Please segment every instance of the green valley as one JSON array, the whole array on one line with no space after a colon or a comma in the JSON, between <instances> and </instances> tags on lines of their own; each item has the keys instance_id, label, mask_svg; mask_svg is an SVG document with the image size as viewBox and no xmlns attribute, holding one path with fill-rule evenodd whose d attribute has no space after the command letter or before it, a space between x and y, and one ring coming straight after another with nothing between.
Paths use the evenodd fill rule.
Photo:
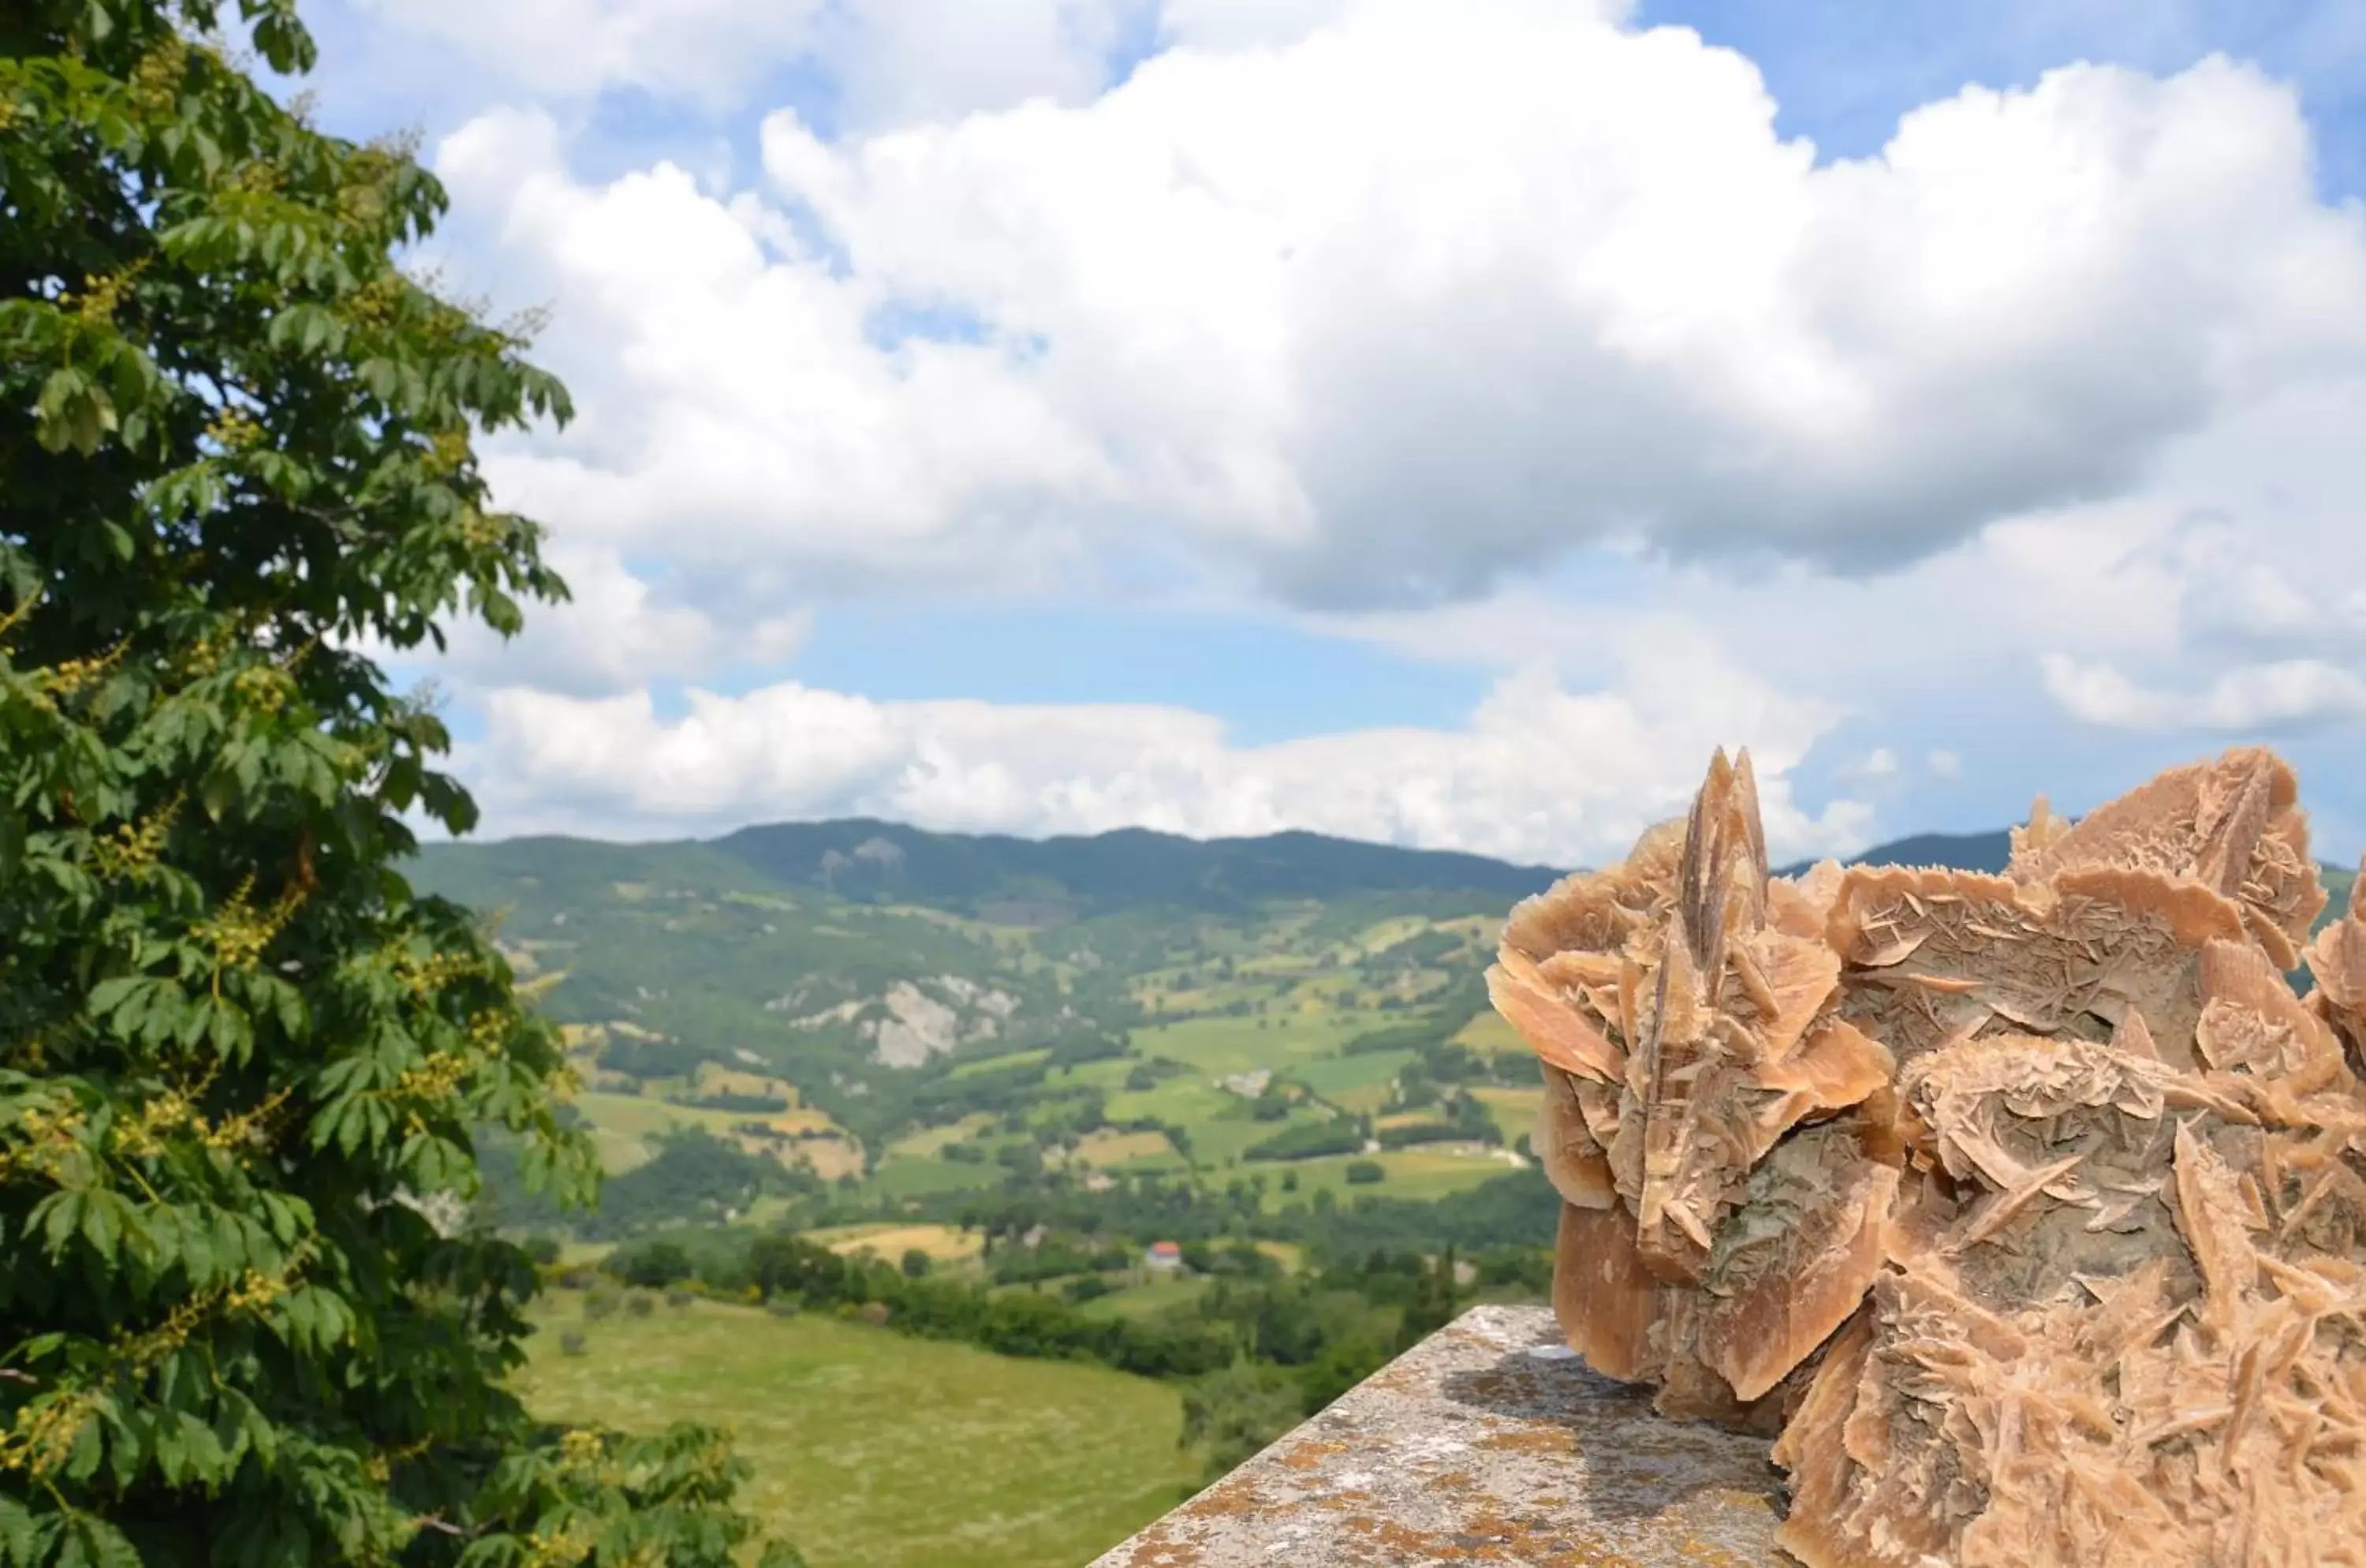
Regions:
<instances>
[{"instance_id":1,"label":"green valley","mask_svg":"<svg viewBox=\"0 0 2366 1568\"><path fill-rule=\"evenodd\" d=\"M420 885L499 916L500 941L547 1013L565 1026L585 1090L576 1101L616 1177L649 1172L668 1140L693 1129L778 1169L766 1192L647 1213L635 1204L592 1223L611 1239L647 1221L720 1218L769 1197L888 1208L1045 1179L1085 1187L1144 1177L1247 1188L1274 1213L1346 1188L1350 1164L1376 1164L1382 1190L1425 1197L1476 1185L1526 1164L1514 1148L1533 1112L1533 1067L1505 1031L1485 1027L1481 974L1505 908L1549 882L1550 871L1293 835L1209 846L1140 832L1045 844L934 835L873 822L748 830L712 843L624 846L551 839L427 849L417 866Z\"/></svg>"}]
</instances>

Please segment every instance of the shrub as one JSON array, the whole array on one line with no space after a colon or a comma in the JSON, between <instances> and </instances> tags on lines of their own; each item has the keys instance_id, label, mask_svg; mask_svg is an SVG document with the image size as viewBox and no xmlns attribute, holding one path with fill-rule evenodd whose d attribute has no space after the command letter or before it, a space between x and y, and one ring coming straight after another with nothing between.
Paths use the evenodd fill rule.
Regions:
<instances>
[{"instance_id":1,"label":"shrub","mask_svg":"<svg viewBox=\"0 0 2366 1568\"><path fill-rule=\"evenodd\" d=\"M582 1305L585 1317L591 1321L601 1321L614 1315L620 1304L620 1294L610 1287L603 1285L593 1288L585 1294Z\"/></svg>"},{"instance_id":2,"label":"shrub","mask_svg":"<svg viewBox=\"0 0 2366 1568\"><path fill-rule=\"evenodd\" d=\"M1298 1425L1307 1397L1292 1375L1279 1368L1244 1360L1193 1380L1184 1390L1184 1420L1178 1446L1200 1452L1205 1480L1216 1480Z\"/></svg>"},{"instance_id":3,"label":"shrub","mask_svg":"<svg viewBox=\"0 0 2366 1568\"><path fill-rule=\"evenodd\" d=\"M688 1308L695 1299L695 1293L690 1290L680 1288L673 1288L665 1292L665 1301L669 1307L676 1309Z\"/></svg>"},{"instance_id":4,"label":"shrub","mask_svg":"<svg viewBox=\"0 0 2366 1568\"><path fill-rule=\"evenodd\" d=\"M567 1331L560 1334L559 1344L562 1354L570 1357L580 1357L587 1353L588 1343L585 1335L578 1331Z\"/></svg>"},{"instance_id":5,"label":"shrub","mask_svg":"<svg viewBox=\"0 0 2366 1568\"><path fill-rule=\"evenodd\" d=\"M664 1289L692 1276L693 1269L692 1259L682 1245L670 1240L657 1240L619 1248L607 1261L607 1270L628 1284L645 1289Z\"/></svg>"},{"instance_id":6,"label":"shrub","mask_svg":"<svg viewBox=\"0 0 2366 1568\"><path fill-rule=\"evenodd\" d=\"M627 1295L625 1303L627 1314L633 1317L645 1318L652 1314L655 1304L655 1297L647 1292L636 1290Z\"/></svg>"},{"instance_id":7,"label":"shrub","mask_svg":"<svg viewBox=\"0 0 2366 1568\"><path fill-rule=\"evenodd\" d=\"M1345 1172L1345 1180L1350 1184L1360 1185L1376 1184L1385 1180L1385 1168L1376 1161L1360 1160L1347 1164Z\"/></svg>"}]
</instances>

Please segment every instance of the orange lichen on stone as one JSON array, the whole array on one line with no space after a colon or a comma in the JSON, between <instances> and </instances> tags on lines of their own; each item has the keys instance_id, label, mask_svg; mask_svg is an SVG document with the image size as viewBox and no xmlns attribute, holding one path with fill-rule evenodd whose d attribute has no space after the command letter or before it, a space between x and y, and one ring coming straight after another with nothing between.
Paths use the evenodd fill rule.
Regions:
<instances>
[{"instance_id":1,"label":"orange lichen on stone","mask_svg":"<svg viewBox=\"0 0 2366 1568\"><path fill-rule=\"evenodd\" d=\"M2070 824L2038 804L2002 877L1939 869L1820 866L1797 879L1770 878L1749 759L1718 757L1687 819L1651 829L1625 864L1569 879L1514 913L1491 992L1546 1066L1538 1150L1564 1201L1554 1303L1569 1344L1606 1376L1653 1385L1660 1411L1773 1434L1795 1496L1779 1541L1811 1568L2366 1563L2366 891L2310 938L2325 902L2290 768L2249 749L2169 773ZM2284 976L2304 961L2315 984L2304 999Z\"/></svg>"}]
</instances>

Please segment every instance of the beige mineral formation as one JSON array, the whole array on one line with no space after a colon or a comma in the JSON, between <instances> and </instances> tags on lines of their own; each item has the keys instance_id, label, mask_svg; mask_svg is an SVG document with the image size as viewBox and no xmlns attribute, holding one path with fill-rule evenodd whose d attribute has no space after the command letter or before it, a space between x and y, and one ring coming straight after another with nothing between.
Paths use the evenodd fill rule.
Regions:
<instances>
[{"instance_id":1,"label":"beige mineral formation","mask_svg":"<svg viewBox=\"0 0 2366 1568\"><path fill-rule=\"evenodd\" d=\"M1554 1304L1571 1345L1605 1375L1653 1385L1661 1411L1768 1434L1792 1486L1782 1545L1811 1568L2089 1568L2366 1563L2366 900L2365 874L2341 915L2310 934L2326 905L2291 769L2266 750L2244 750L2169 773L2069 824L2037 804L2003 874L1825 863L1797 878L1770 877L1751 763L1718 756L1687 818L1647 831L1625 863L1572 877L1513 910L1489 985L1496 1007L1541 1058L1546 1089L1537 1150L1563 1200ZM2296 964L2315 980L2304 998L2286 978Z\"/></svg>"}]
</instances>

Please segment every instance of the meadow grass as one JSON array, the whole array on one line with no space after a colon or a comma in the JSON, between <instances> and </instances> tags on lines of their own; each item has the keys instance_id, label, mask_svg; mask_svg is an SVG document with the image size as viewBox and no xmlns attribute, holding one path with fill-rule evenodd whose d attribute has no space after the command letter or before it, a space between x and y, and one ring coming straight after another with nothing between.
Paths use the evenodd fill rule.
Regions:
<instances>
[{"instance_id":1,"label":"meadow grass","mask_svg":"<svg viewBox=\"0 0 2366 1568\"><path fill-rule=\"evenodd\" d=\"M586 1091L576 1098L579 1109L603 1132L625 1138L648 1139L680 1126L695 1125L721 1137L733 1137L733 1128L741 1122L765 1119L744 1112L732 1112L670 1104L658 1099Z\"/></svg>"},{"instance_id":2,"label":"meadow grass","mask_svg":"<svg viewBox=\"0 0 2366 1568\"><path fill-rule=\"evenodd\" d=\"M1084 1303L1081 1310L1089 1314L1130 1318L1144 1317L1170 1307L1190 1303L1214 1284L1213 1277L1181 1272L1163 1274L1144 1269L1143 1279Z\"/></svg>"},{"instance_id":3,"label":"meadow grass","mask_svg":"<svg viewBox=\"0 0 2366 1568\"><path fill-rule=\"evenodd\" d=\"M977 1057L961 1062L950 1069L947 1076L953 1079L961 1079L1044 1062L1051 1055L1049 1048L1031 1048L997 1055Z\"/></svg>"},{"instance_id":4,"label":"meadow grass","mask_svg":"<svg viewBox=\"0 0 2366 1568\"><path fill-rule=\"evenodd\" d=\"M1169 1142L1163 1134L1149 1132L1126 1133L1105 1129L1083 1138L1077 1150L1080 1161L1097 1167L1132 1167L1139 1162L1177 1163Z\"/></svg>"},{"instance_id":5,"label":"meadow grass","mask_svg":"<svg viewBox=\"0 0 2366 1568\"><path fill-rule=\"evenodd\" d=\"M1507 1144L1515 1143L1523 1135L1532 1135L1542 1102L1542 1088L1518 1088L1497 1086L1478 1086L1470 1091L1489 1108Z\"/></svg>"},{"instance_id":6,"label":"meadow grass","mask_svg":"<svg viewBox=\"0 0 2366 1568\"><path fill-rule=\"evenodd\" d=\"M772 1529L795 1541L814 1568L1075 1568L1172 1507L1189 1491L1192 1468L1177 1448L1181 1399L1173 1386L1082 1364L1001 1358L969 1347L907 1338L892 1331L812 1315L785 1316L711 1302L586 1325L569 1296L548 1303L514 1385L532 1411L546 1419L653 1430L680 1418L728 1426L754 1472L740 1498ZM561 1354L560 1330L586 1336L586 1355Z\"/></svg>"},{"instance_id":7,"label":"meadow grass","mask_svg":"<svg viewBox=\"0 0 2366 1568\"><path fill-rule=\"evenodd\" d=\"M807 1235L844 1256L865 1251L886 1262L898 1264L907 1251L918 1250L938 1263L963 1261L978 1257L983 1249L983 1236L974 1232L964 1235L957 1226L936 1224L869 1224L810 1231Z\"/></svg>"},{"instance_id":8,"label":"meadow grass","mask_svg":"<svg viewBox=\"0 0 2366 1568\"><path fill-rule=\"evenodd\" d=\"M1310 1201L1314 1191L1327 1189L1344 1205L1358 1196L1430 1200L1473 1188L1512 1168L1501 1159L1485 1154L1455 1154L1434 1148L1413 1148L1364 1155L1332 1156L1289 1162L1261 1162L1242 1166L1234 1174L1266 1174L1271 1179L1286 1170L1298 1176L1297 1190L1282 1191L1278 1180L1270 1179L1263 1206L1272 1212L1291 1201ZM1351 1185L1345 1179L1347 1166L1366 1159L1380 1165L1386 1176L1380 1183Z\"/></svg>"},{"instance_id":9,"label":"meadow grass","mask_svg":"<svg viewBox=\"0 0 2366 1568\"><path fill-rule=\"evenodd\" d=\"M1451 1037L1452 1042L1482 1055L1515 1052L1526 1054L1531 1050L1504 1020L1491 1009L1482 1010Z\"/></svg>"},{"instance_id":10,"label":"meadow grass","mask_svg":"<svg viewBox=\"0 0 2366 1568\"><path fill-rule=\"evenodd\" d=\"M1391 1086L1400 1070L1416 1059L1410 1050L1370 1053L1353 1056L1335 1056L1309 1062L1294 1069L1294 1075L1328 1101L1349 1112L1369 1114L1378 1111L1388 1097Z\"/></svg>"},{"instance_id":11,"label":"meadow grass","mask_svg":"<svg viewBox=\"0 0 2366 1568\"><path fill-rule=\"evenodd\" d=\"M996 1119L988 1113L975 1112L963 1116L957 1122L921 1128L895 1140L886 1146L889 1156L932 1157L940 1155L949 1145L965 1140L979 1131L994 1124Z\"/></svg>"},{"instance_id":12,"label":"meadow grass","mask_svg":"<svg viewBox=\"0 0 2366 1568\"><path fill-rule=\"evenodd\" d=\"M1135 1049L1143 1055L1164 1055L1188 1064L1210 1076L1237 1073L1262 1066L1279 1070L1326 1056L1346 1039L1373 1026L1370 1017L1324 1009L1269 1015L1263 1030L1255 1017L1194 1019L1135 1030Z\"/></svg>"},{"instance_id":13,"label":"meadow grass","mask_svg":"<svg viewBox=\"0 0 2366 1568\"><path fill-rule=\"evenodd\" d=\"M998 1185L1004 1174L1002 1168L991 1164L957 1162L936 1157L891 1155L866 1185L869 1190L897 1201L939 1193L986 1189Z\"/></svg>"}]
</instances>

